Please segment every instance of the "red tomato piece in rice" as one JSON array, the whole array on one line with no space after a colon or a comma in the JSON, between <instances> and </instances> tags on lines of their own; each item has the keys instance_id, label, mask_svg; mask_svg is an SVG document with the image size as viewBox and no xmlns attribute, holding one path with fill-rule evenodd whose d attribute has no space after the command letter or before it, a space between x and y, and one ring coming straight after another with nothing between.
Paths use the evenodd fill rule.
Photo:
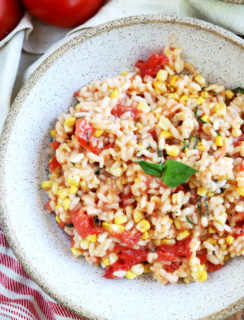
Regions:
<instances>
[{"instance_id":1,"label":"red tomato piece in rice","mask_svg":"<svg viewBox=\"0 0 244 320\"><path fill-rule=\"evenodd\" d=\"M119 238L122 242L128 244L126 245L132 246L136 244L141 238L141 232L137 232L133 233L129 231L124 231L124 232L113 234L114 237Z\"/></svg>"},{"instance_id":2,"label":"red tomato piece in rice","mask_svg":"<svg viewBox=\"0 0 244 320\"><path fill-rule=\"evenodd\" d=\"M59 142L55 139L55 141L54 139L52 143L50 143L50 147L54 150L58 149L58 147L59 147L61 143Z\"/></svg>"},{"instance_id":3,"label":"red tomato piece in rice","mask_svg":"<svg viewBox=\"0 0 244 320\"><path fill-rule=\"evenodd\" d=\"M90 151L96 154L99 154L100 151L98 147L96 147L97 143L98 145L98 141L94 136L94 129L91 124L84 119L78 119L76 122L75 134L81 146ZM92 144L95 140L95 146Z\"/></svg>"},{"instance_id":4,"label":"red tomato piece in rice","mask_svg":"<svg viewBox=\"0 0 244 320\"><path fill-rule=\"evenodd\" d=\"M111 114L119 118L122 115L127 112L130 112L131 116L133 119L137 117L137 116L140 112L136 107L132 106L126 106L122 104L119 103L112 109Z\"/></svg>"},{"instance_id":5,"label":"red tomato piece in rice","mask_svg":"<svg viewBox=\"0 0 244 320\"><path fill-rule=\"evenodd\" d=\"M163 54L152 54L146 61L140 60L135 64L136 67L140 69L141 76L143 77L147 75L154 77L157 75L158 71L162 68L164 64L169 64L169 61L167 56Z\"/></svg>"},{"instance_id":6,"label":"red tomato piece in rice","mask_svg":"<svg viewBox=\"0 0 244 320\"><path fill-rule=\"evenodd\" d=\"M51 172L55 171L60 165L61 164L57 161L56 156L53 156L50 162L48 163L49 169Z\"/></svg>"},{"instance_id":7,"label":"red tomato piece in rice","mask_svg":"<svg viewBox=\"0 0 244 320\"><path fill-rule=\"evenodd\" d=\"M183 257L190 258L190 257L192 253L190 250L189 244L191 240L191 238L189 237L183 240L179 241L172 245L162 245L155 247L157 248L158 260L161 261L169 261L174 262L178 260L178 258Z\"/></svg>"}]
</instances>

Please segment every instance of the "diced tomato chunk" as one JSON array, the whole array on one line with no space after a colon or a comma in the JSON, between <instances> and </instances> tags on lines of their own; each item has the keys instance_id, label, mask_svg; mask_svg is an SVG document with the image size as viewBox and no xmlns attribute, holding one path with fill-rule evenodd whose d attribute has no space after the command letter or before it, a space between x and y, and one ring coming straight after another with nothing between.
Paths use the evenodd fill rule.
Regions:
<instances>
[{"instance_id":1,"label":"diced tomato chunk","mask_svg":"<svg viewBox=\"0 0 244 320\"><path fill-rule=\"evenodd\" d=\"M135 65L136 67L140 69L141 76L143 77L147 75L154 77L157 75L158 71L162 68L164 64L169 64L169 61L166 55L162 54L153 54L145 61L139 60Z\"/></svg>"},{"instance_id":2,"label":"diced tomato chunk","mask_svg":"<svg viewBox=\"0 0 244 320\"><path fill-rule=\"evenodd\" d=\"M112 265L113 266L107 267L105 272L104 277L110 279L119 278L112 274L115 272L118 271L129 271L131 267L131 263L126 263L126 262L122 260L119 260Z\"/></svg>"},{"instance_id":3,"label":"diced tomato chunk","mask_svg":"<svg viewBox=\"0 0 244 320\"><path fill-rule=\"evenodd\" d=\"M119 239L123 242L130 246L132 246L136 244L141 238L141 232L131 233L133 232L127 231L123 231L125 232L117 233L113 233L113 236Z\"/></svg>"},{"instance_id":4,"label":"diced tomato chunk","mask_svg":"<svg viewBox=\"0 0 244 320\"><path fill-rule=\"evenodd\" d=\"M235 147L240 145L243 140L244 142L244 134L238 137L233 140L233 143Z\"/></svg>"},{"instance_id":5,"label":"diced tomato chunk","mask_svg":"<svg viewBox=\"0 0 244 320\"><path fill-rule=\"evenodd\" d=\"M244 160L242 160L240 164L240 171L244 171Z\"/></svg>"},{"instance_id":6,"label":"diced tomato chunk","mask_svg":"<svg viewBox=\"0 0 244 320\"><path fill-rule=\"evenodd\" d=\"M132 118L134 119L140 112L136 107L132 106L126 106L122 104L119 103L112 109L111 114L117 117L119 117L125 113L128 112L130 112Z\"/></svg>"},{"instance_id":7,"label":"diced tomato chunk","mask_svg":"<svg viewBox=\"0 0 244 320\"><path fill-rule=\"evenodd\" d=\"M152 136L153 138L153 140L157 142L158 140L158 138L157 133L155 128L153 128L148 131Z\"/></svg>"},{"instance_id":8,"label":"diced tomato chunk","mask_svg":"<svg viewBox=\"0 0 244 320\"><path fill-rule=\"evenodd\" d=\"M162 245L155 247L157 248L158 260L161 261L169 261L173 262L177 261L177 258L182 257L190 258L190 257L192 253L190 250L189 244L191 240L190 236L185 239L180 241L178 241L173 245Z\"/></svg>"},{"instance_id":9,"label":"diced tomato chunk","mask_svg":"<svg viewBox=\"0 0 244 320\"><path fill-rule=\"evenodd\" d=\"M54 139L52 143L50 143L50 147L54 150L58 149L58 147L59 147L61 143L59 142L55 139L55 141Z\"/></svg>"},{"instance_id":10,"label":"diced tomato chunk","mask_svg":"<svg viewBox=\"0 0 244 320\"><path fill-rule=\"evenodd\" d=\"M177 270L180 266L180 263L178 262L172 262L169 264L164 266L164 269L168 272L172 273Z\"/></svg>"},{"instance_id":11,"label":"diced tomato chunk","mask_svg":"<svg viewBox=\"0 0 244 320\"><path fill-rule=\"evenodd\" d=\"M200 259L200 263L206 265L206 270L209 272L214 272L220 269L224 266L224 264L220 264L216 265L207 260L207 250L204 249L197 253L197 257Z\"/></svg>"},{"instance_id":12,"label":"diced tomato chunk","mask_svg":"<svg viewBox=\"0 0 244 320\"><path fill-rule=\"evenodd\" d=\"M49 211L50 212L52 212L53 211L50 205L51 200L47 201L45 205L45 209Z\"/></svg>"},{"instance_id":13,"label":"diced tomato chunk","mask_svg":"<svg viewBox=\"0 0 244 320\"><path fill-rule=\"evenodd\" d=\"M79 97L79 94L80 90L77 90L74 94L75 97Z\"/></svg>"},{"instance_id":14,"label":"diced tomato chunk","mask_svg":"<svg viewBox=\"0 0 244 320\"><path fill-rule=\"evenodd\" d=\"M82 209L77 209L71 213L71 219L75 229L79 234L82 238L86 237L91 234L99 234L103 233L103 229L94 225L94 223L92 217L88 216Z\"/></svg>"},{"instance_id":15,"label":"diced tomato chunk","mask_svg":"<svg viewBox=\"0 0 244 320\"><path fill-rule=\"evenodd\" d=\"M76 121L76 125L75 134L81 146L90 151L96 154L99 154L101 150L97 147L96 146L98 143L98 138L97 140L94 136L94 129L91 124L84 119L79 119ZM95 141L95 145L90 142L94 141L93 142Z\"/></svg>"},{"instance_id":16,"label":"diced tomato chunk","mask_svg":"<svg viewBox=\"0 0 244 320\"><path fill-rule=\"evenodd\" d=\"M49 169L51 172L55 171L55 169L57 169L60 165L61 164L57 161L56 156L53 156L50 162L48 163Z\"/></svg>"},{"instance_id":17,"label":"diced tomato chunk","mask_svg":"<svg viewBox=\"0 0 244 320\"><path fill-rule=\"evenodd\" d=\"M130 192L126 195L123 194L121 197L121 205L124 209L128 204L128 200L132 199L133 197L132 193Z\"/></svg>"}]
</instances>

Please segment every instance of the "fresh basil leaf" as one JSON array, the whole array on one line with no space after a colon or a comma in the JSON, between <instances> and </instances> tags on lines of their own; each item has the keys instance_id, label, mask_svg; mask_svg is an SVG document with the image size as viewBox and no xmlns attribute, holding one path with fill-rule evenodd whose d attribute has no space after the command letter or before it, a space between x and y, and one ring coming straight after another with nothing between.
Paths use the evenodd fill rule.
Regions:
<instances>
[{"instance_id":1,"label":"fresh basil leaf","mask_svg":"<svg viewBox=\"0 0 244 320\"><path fill-rule=\"evenodd\" d=\"M173 160L168 160L164 163L162 179L165 185L169 187L176 187L186 182L191 176L197 172L195 169L183 163Z\"/></svg>"},{"instance_id":2,"label":"fresh basil leaf","mask_svg":"<svg viewBox=\"0 0 244 320\"><path fill-rule=\"evenodd\" d=\"M236 88L233 90L231 90L235 93L240 93L244 94L244 88L238 87Z\"/></svg>"},{"instance_id":3,"label":"fresh basil leaf","mask_svg":"<svg viewBox=\"0 0 244 320\"><path fill-rule=\"evenodd\" d=\"M147 175L148 174L152 175L156 177L161 177L162 175L163 165L161 164L155 164L150 162L144 161L139 161L137 162Z\"/></svg>"}]
</instances>

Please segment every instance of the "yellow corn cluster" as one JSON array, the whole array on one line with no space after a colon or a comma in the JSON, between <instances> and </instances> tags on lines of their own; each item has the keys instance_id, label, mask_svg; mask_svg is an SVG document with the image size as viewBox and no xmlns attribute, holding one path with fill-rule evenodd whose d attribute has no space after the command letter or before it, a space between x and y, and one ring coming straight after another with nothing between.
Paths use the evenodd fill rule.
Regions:
<instances>
[{"instance_id":1,"label":"yellow corn cluster","mask_svg":"<svg viewBox=\"0 0 244 320\"><path fill-rule=\"evenodd\" d=\"M199 74L194 77L194 81L196 82L201 86L202 86L206 85L206 81L204 77L200 74Z\"/></svg>"},{"instance_id":2,"label":"yellow corn cluster","mask_svg":"<svg viewBox=\"0 0 244 320\"><path fill-rule=\"evenodd\" d=\"M123 216L115 217L114 222L115 220L115 224L120 225L126 223L128 219L127 218L124 214Z\"/></svg>"},{"instance_id":3,"label":"yellow corn cluster","mask_svg":"<svg viewBox=\"0 0 244 320\"><path fill-rule=\"evenodd\" d=\"M208 123L209 121L209 116L205 114L205 116L204 114L201 118L203 121Z\"/></svg>"},{"instance_id":4,"label":"yellow corn cluster","mask_svg":"<svg viewBox=\"0 0 244 320\"><path fill-rule=\"evenodd\" d=\"M145 216L143 212L137 209L135 209L133 213L133 217L136 224L137 223L143 219L144 219Z\"/></svg>"},{"instance_id":5,"label":"yellow corn cluster","mask_svg":"<svg viewBox=\"0 0 244 320\"><path fill-rule=\"evenodd\" d=\"M224 145L224 141L222 136L216 136L215 141L216 146L221 147Z\"/></svg>"},{"instance_id":6,"label":"yellow corn cluster","mask_svg":"<svg viewBox=\"0 0 244 320\"><path fill-rule=\"evenodd\" d=\"M215 111L218 116L225 116L226 112L226 104L224 103L217 103L214 107Z\"/></svg>"},{"instance_id":7,"label":"yellow corn cluster","mask_svg":"<svg viewBox=\"0 0 244 320\"><path fill-rule=\"evenodd\" d=\"M180 103L185 105L189 98L187 95L183 95L180 99L179 103L180 101Z\"/></svg>"},{"instance_id":8,"label":"yellow corn cluster","mask_svg":"<svg viewBox=\"0 0 244 320\"><path fill-rule=\"evenodd\" d=\"M171 145L167 145L166 148L166 153L170 156L178 156L178 155L180 151L178 147L176 146Z\"/></svg>"},{"instance_id":9,"label":"yellow corn cluster","mask_svg":"<svg viewBox=\"0 0 244 320\"><path fill-rule=\"evenodd\" d=\"M52 138L55 138L57 135L57 131L54 129L50 131L50 134Z\"/></svg>"},{"instance_id":10,"label":"yellow corn cluster","mask_svg":"<svg viewBox=\"0 0 244 320\"><path fill-rule=\"evenodd\" d=\"M206 269L205 265L204 264L197 266L197 271L192 273L193 278L198 282L203 282L207 280L208 275L205 269Z\"/></svg>"},{"instance_id":11,"label":"yellow corn cluster","mask_svg":"<svg viewBox=\"0 0 244 320\"><path fill-rule=\"evenodd\" d=\"M111 92L110 97L110 98L114 99L112 98L117 98L119 94L119 93L118 89L115 89Z\"/></svg>"},{"instance_id":12,"label":"yellow corn cluster","mask_svg":"<svg viewBox=\"0 0 244 320\"><path fill-rule=\"evenodd\" d=\"M145 219L143 219L136 225L136 229L143 233L149 230L150 228L150 222Z\"/></svg>"},{"instance_id":13,"label":"yellow corn cluster","mask_svg":"<svg viewBox=\"0 0 244 320\"><path fill-rule=\"evenodd\" d=\"M161 70L157 73L156 78L157 80L163 82L167 80L168 76L168 72L165 70Z\"/></svg>"},{"instance_id":14,"label":"yellow corn cluster","mask_svg":"<svg viewBox=\"0 0 244 320\"><path fill-rule=\"evenodd\" d=\"M73 132L73 128L76 122L76 118L74 117L67 117L64 122L64 129L66 133L70 133Z\"/></svg>"},{"instance_id":15,"label":"yellow corn cluster","mask_svg":"<svg viewBox=\"0 0 244 320\"><path fill-rule=\"evenodd\" d=\"M226 238L226 241L228 245L231 245L234 241L234 237L230 235L229 234Z\"/></svg>"},{"instance_id":16,"label":"yellow corn cluster","mask_svg":"<svg viewBox=\"0 0 244 320\"><path fill-rule=\"evenodd\" d=\"M166 130L165 130L161 131L161 132L159 136L159 140L163 138L166 139L171 138L173 136L171 132Z\"/></svg>"},{"instance_id":17,"label":"yellow corn cluster","mask_svg":"<svg viewBox=\"0 0 244 320\"><path fill-rule=\"evenodd\" d=\"M185 231L179 233L176 237L176 238L178 241L182 240L186 238L190 235L189 231L185 230Z\"/></svg>"},{"instance_id":18,"label":"yellow corn cluster","mask_svg":"<svg viewBox=\"0 0 244 320\"><path fill-rule=\"evenodd\" d=\"M207 189L202 187L198 187L197 190L197 194L201 196L205 196L207 193Z\"/></svg>"},{"instance_id":19,"label":"yellow corn cluster","mask_svg":"<svg viewBox=\"0 0 244 320\"><path fill-rule=\"evenodd\" d=\"M225 93L227 98L229 99L233 99L234 95L235 96L234 92L230 90L226 90Z\"/></svg>"}]
</instances>

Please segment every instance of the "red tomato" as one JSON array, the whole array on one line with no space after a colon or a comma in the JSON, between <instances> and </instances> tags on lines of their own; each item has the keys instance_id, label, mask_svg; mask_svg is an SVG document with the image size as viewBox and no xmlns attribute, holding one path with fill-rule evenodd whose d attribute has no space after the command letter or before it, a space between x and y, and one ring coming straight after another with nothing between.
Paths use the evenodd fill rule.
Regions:
<instances>
[{"instance_id":1,"label":"red tomato","mask_svg":"<svg viewBox=\"0 0 244 320\"><path fill-rule=\"evenodd\" d=\"M204 248L204 250L200 250L202 251L197 253L197 257L200 259L200 263L206 265L206 270L209 272L214 272L218 270L224 266L224 264L221 264L215 265L209 261L207 259L207 252Z\"/></svg>"},{"instance_id":2,"label":"red tomato","mask_svg":"<svg viewBox=\"0 0 244 320\"><path fill-rule=\"evenodd\" d=\"M81 146L98 155L101 150L100 150L90 142L94 141L93 142L95 141L95 145L97 145L98 141L99 140L94 137L94 128L84 119L79 119L76 121L76 125L75 134Z\"/></svg>"},{"instance_id":3,"label":"red tomato","mask_svg":"<svg viewBox=\"0 0 244 320\"><path fill-rule=\"evenodd\" d=\"M178 262L172 262L169 264L164 266L164 268L167 272L172 273L177 270L180 266L180 263Z\"/></svg>"},{"instance_id":4,"label":"red tomato","mask_svg":"<svg viewBox=\"0 0 244 320\"><path fill-rule=\"evenodd\" d=\"M0 0L0 40L2 39L10 33L17 25L22 17L23 13L22 7L20 1L18 0Z\"/></svg>"},{"instance_id":5,"label":"red tomato","mask_svg":"<svg viewBox=\"0 0 244 320\"><path fill-rule=\"evenodd\" d=\"M122 260L119 260L116 262L111 266L106 268L106 270L104 276L106 278L111 279L118 278L112 274L116 271L121 271L121 270L125 271L129 271L131 267L131 264L126 262Z\"/></svg>"},{"instance_id":6,"label":"red tomato","mask_svg":"<svg viewBox=\"0 0 244 320\"><path fill-rule=\"evenodd\" d=\"M123 242L130 246L132 246L136 244L141 238L141 233L139 232L133 233L129 231L124 231L124 232L113 234L114 237L118 238Z\"/></svg>"},{"instance_id":7,"label":"red tomato","mask_svg":"<svg viewBox=\"0 0 244 320\"><path fill-rule=\"evenodd\" d=\"M158 142L158 138L157 133L155 128L153 128L148 131L151 135L154 141Z\"/></svg>"},{"instance_id":8,"label":"red tomato","mask_svg":"<svg viewBox=\"0 0 244 320\"><path fill-rule=\"evenodd\" d=\"M54 141L51 143L50 142L50 147L54 150L55 150L59 147L61 143L56 140L52 140Z\"/></svg>"},{"instance_id":9,"label":"red tomato","mask_svg":"<svg viewBox=\"0 0 244 320\"><path fill-rule=\"evenodd\" d=\"M111 114L117 117L119 117L124 114L124 113L129 112L131 113L131 117L134 119L140 112L136 107L130 106L126 106L119 103L112 109Z\"/></svg>"},{"instance_id":10,"label":"red tomato","mask_svg":"<svg viewBox=\"0 0 244 320\"><path fill-rule=\"evenodd\" d=\"M158 72L164 64L168 64L169 62L168 57L163 54L153 54L145 61L139 60L135 65L136 67L140 69L141 76L143 77L147 75L154 77L156 76Z\"/></svg>"},{"instance_id":11,"label":"red tomato","mask_svg":"<svg viewBox=\"0 0 244 320\"><path fill-rule=\"evenodd\" d=\"M87 215L86 213L81 210L83 209L79 209L74 211L71 213L71 219L75 229L79 234L82 238L86 237L91 234L98 234L103 233L103 229L99 227L96 227L94 224L92 217Z\"/></svg>"},{"instance_id":12,"label":"red tomato","mask_svg":"<svg viewBox=\"0 0 244 320\"><path fill-rule=\"evenodd\" d=\"M130 192L126 195L123 194L121 197L121 205L124 209L127 205L129 205L127 201L133 198L133 194Z\"/></svg>"},{"instance_id":13,"label":"red tomato","mask_svg":"<svg viewBox=\"0 0 244 320\"><path fill-rule=\"evenodd\" d=\"M45 205L45 209L49 211L50 212L52 212L53 211L50 205L51 200L47 201L47 203Z\"/></svg>"},{"instance_id":14,"label":"red tomato","mask_svg":"<svg viewBox=\"0 0 244 320\"><path fill-rule=\"evenodd\" d=\"M42 21L57 27L66 28L72 28L77 26L83 23L95 14L102 5L104 0L33 0L22 0L25 6L30 13Z\"/></svg>"},{"instance_id":15,"label":"red tomato","mask_svg":"<svg viewBox=\"0 0 244 320\"><path fill-rule=\"evenodd\" d=\"M60 166L59 162L57 161L56 156L53 156L51 160L48 164L49 168L50 171L52 172L57 168Z\"/></svg>"},{"instance_id":16,"label":"red tomato","mask_svg":"<svg viewBox=\"0 0 244 320\"><path fill-rule=\"evenodd\" d=\"M169 261L173 262L177 261L177 258L180 257L184 257L189 258L191 255L192 254L190 250L189 244L191 240L191 238L189 237L183 240L179 241L178 241L173 245L162 245L155 247L157 248L158 260L161 261Z\"/></svg>"},{"instance_id":17,"label":"red tomato","mask_svg":"<svg viewBox=\"0 0 244 320\"><path fill-rule=\"evenodd\" d=\"M239 137L234 139L233 142L234 146L239 146L240 145L243 140L244 142L244 134L240 136Z\"/></svg>"}]
</instances>

